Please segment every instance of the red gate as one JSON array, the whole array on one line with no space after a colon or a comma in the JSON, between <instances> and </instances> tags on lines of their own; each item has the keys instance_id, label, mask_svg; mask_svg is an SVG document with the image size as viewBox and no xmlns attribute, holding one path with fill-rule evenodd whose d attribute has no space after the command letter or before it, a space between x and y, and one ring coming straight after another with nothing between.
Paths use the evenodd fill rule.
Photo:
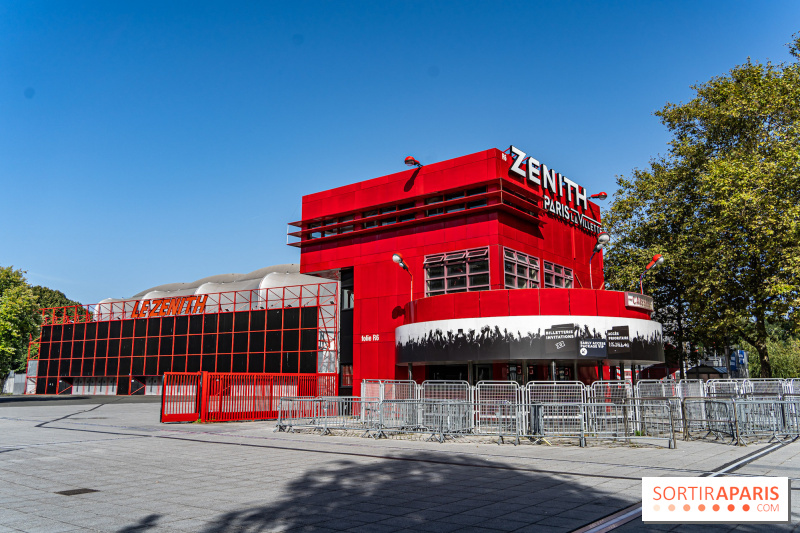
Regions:
<instances>
[{"instance_id":1,"label":"red gate","mask_svg":"<svg viewBox=\"0 0 800 533\"><path fill-rule=\"evenodd\" d=\"M201 382L201 372L195 373L164 373L162 396L161 423L198 421L200 410L199 393Z\"/></svg>"},{"instance_id":2,"label":"red gate","mask_svg":"<svg viewBox=\"0 0 800 533\"><path fill-rule=\"evenodd\" d=\"M166 373L164 379L161 422L197 421L208 422L258 420L277 419L280 397L312 396L337 396L338 374L273 374L219 373L201 372L197 373Z\"/></svg>"}]
</instances>

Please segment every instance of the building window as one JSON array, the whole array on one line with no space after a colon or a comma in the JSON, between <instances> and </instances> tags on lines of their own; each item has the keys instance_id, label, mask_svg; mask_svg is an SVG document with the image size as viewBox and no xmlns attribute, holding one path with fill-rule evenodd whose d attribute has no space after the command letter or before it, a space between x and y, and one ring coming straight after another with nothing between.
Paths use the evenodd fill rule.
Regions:
<instances>
[{"instance_id":1,"label":"building window","mask_svg":"<svg viewBox=\"0 0 800 533\"><path fill-rule=\"evenodd\" d=\"M341 380L340 387L353 387L353 365L341 365Z\"/></svg>"},{"instance_id":2,"label":"building window","mask_svg":"<svg viewBox=\"0 0 800 533\"><path fill-rule=\"evenodd\" d=\"M426 296L472 291L489 290L489 259L488 248L474 249L426 256L424 263L426 283Z\"/></svg>"},{"instance_id":3,"label":"building window","mask_svg":"<svg viewBox=\"0 0 800 533\"><path fill-rule=\"evenodd\" d=\"M552 263L545 261L544 264L544 288L573 288L573 273L571 269Z\"/></svg>"},{"instance_id":4,"label":"building window","mask_svg":"<svg viewBox=\"0 0 800 533\"><path fill-rule=\"evenodd\" d=\"M313 232L308 235L309 240L310 239L315 239L320 238L324 235L323 234L322 232ZM309 223L307 227L308 229L312 229L321 227L323 223L319 222L317 223Z\"/></svg>"},{"instance_id":5,"label":"building window","mask_svg":"<svg viewBox=\"0 0 800 533\"><path fill-rule=\"evenodd\" d=\"M379 213L376 209L371 211L367 211L362 213L362 218L367 218L375 216ZM377 226L377 220L373 220L371 221L367 221L362 224L362 226L364 229Z\"/></svg>"},{"instance_id":6,"label":"building window","mask_svg":"<svg viewBox=\"0 0 800 533\"><path fill-rule=\"evenodd\" d=\"M539 288L539 259L507 248L504 248L504 277L506 289L527 288Z\"/></svg>"}]
</instances>

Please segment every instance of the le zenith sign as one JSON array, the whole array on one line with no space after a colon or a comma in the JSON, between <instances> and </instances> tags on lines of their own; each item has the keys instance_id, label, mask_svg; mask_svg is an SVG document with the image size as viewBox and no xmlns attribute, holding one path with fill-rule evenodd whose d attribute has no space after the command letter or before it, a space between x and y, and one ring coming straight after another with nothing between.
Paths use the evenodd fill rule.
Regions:
<instances>
[{"instance_id":1,"label":"le zenith sign","mask_svg":"<svg viewBox=\"0 0 800 533\"><path fill-rule=\"evenodd\" d=\"M197 296L178 297L136 301L131 312L131 318L149 318L159 316L163 316L187 314L195 314L202 313L205 309L208 295Z\"/></svg>"},{"instance_id":2,"label":"le zenith sign","mask_svg":"<svg viewBox=\"0 0 800 533\"><path fill-rule=\"evenodd\" d=\"M543 197L543 207L547 211L595 234L603 231L601 224L587 216L585 212L588 208L587 190L568 178L556 172L532 157L528 157L526 153L512 145L510 149L513 161L509 171L526 179L532 185L540 186L543 192L548 192ZM566 196L566 202L556 201ZM507 155L503 154L504 160ZM580 207L581 211L576 210Z\"/></svg>"}]
</instances>

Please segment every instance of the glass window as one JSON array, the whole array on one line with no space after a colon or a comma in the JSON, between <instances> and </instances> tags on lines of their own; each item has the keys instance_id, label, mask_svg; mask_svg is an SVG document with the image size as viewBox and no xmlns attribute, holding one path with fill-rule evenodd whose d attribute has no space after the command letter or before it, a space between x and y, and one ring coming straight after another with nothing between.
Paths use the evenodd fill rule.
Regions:
<instances>
[{"instance_id":1,"label":"glass window","mask_svg":"<svg viewBox=\"0 0 800 533\"><path fill-rule=\"evenodd\" d=\"M469 291L490 290L488 248L480 248L427 256L424 261L426 281L426 296Z\"/></svg>"},{"instance_id":2,"label":"glass window","mask_svg":"<svg viewBox=\"0 0 800 533\"><path fill-rule=\"evenodd\" d=\"M378 214L378 210L367 211L362 213L362 218L367 218L375 216ZM362 228L369 228L377 226L377 221L373 220L362 223Z\"/></svg>"},{"instance_id":3,"label":"glass window","mask_svg":"<svg viewBox=\"0 0 800 533\"><path fill-rule=\"evenodd\" d=\"M545 288L573 288L573 272L571 269L549 262L544 262L544 284Z\"/></svg>"},{"instance_id":4,"label":"glass window","mask_svg":"<svg viewBox=\"0 0 800 533\"><path fill-rule=\"evenodd\" d=\"M532 256L506 248L504 248L504 256L505 288L509 289L522 288L539 288L539 259Z\"/></svg>"}]
</instances>

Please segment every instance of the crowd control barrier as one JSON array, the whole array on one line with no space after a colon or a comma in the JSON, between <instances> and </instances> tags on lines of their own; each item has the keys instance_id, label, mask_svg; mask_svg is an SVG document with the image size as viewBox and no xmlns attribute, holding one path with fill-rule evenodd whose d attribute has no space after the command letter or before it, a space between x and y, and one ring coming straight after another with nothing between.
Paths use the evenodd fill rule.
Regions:
<instances>
[{"instance_id":1,"label":"crowd control barrier","mask_svg":"<svg viewBox=\"0 0 800 533\"><path fill-rule=\"evenodd\" d=\"M334 396L337 392L337 374L270 374L197 372L199 373L165 373L162 394L161 422L215 422L277 419L280 398L286 396Z\"/></svg>"}]
</instances>

